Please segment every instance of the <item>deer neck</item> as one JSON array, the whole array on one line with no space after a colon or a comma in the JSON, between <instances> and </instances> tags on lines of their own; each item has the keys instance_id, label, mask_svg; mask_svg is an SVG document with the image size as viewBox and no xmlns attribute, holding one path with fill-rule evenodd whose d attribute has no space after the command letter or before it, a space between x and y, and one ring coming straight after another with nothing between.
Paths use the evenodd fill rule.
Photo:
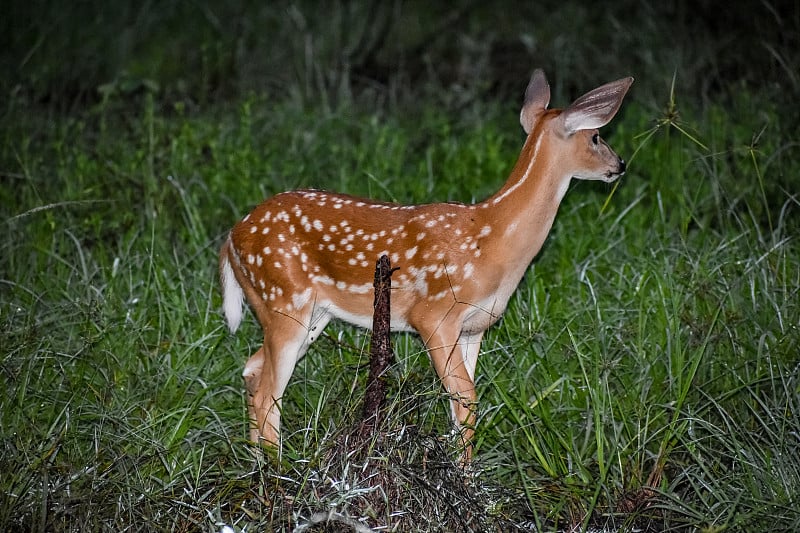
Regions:
<instances>
[{"instance_id":1,"label":"deer neck","mask_svg":"<svg viewBox=\"0 0 800 533\"><path fill-rule=\"evenodd\" d=\"M572 175L557 154L549 135L540 124L527 138L519 157L507 181L499 191L479 205L498 240L499 245L504 247L501 257L507 258L509 263L525 269L542 246L551 228L561 201L566 193Z\"/></svg>"}]
</instances>

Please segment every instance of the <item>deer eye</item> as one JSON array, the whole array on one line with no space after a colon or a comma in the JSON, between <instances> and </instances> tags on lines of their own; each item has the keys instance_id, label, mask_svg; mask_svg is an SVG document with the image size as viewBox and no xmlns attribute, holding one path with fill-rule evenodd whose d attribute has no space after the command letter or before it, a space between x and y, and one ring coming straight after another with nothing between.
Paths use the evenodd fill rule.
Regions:
<instances>
[{"instance_id":1,"label":"deer eye","mask_svg":"<svg viewBox=\"0 0 800 533\"><path fill-rule=\"evenodd\" d=\"M593 144L596 145L599 143L599 133L594 133L591 139Z\"/></svg>"}]
</instances>

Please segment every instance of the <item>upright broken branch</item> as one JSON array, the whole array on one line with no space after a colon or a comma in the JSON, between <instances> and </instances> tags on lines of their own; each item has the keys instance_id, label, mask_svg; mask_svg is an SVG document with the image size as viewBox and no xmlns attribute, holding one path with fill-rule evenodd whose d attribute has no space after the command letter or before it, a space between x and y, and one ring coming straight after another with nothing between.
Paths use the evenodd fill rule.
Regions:
<instances>
[{"instance_id":1,"label":"upright broken branch","mask_svg":"<svg viewBox=\"0 0 800 533\"><path fill-rule=\"evenodd\" d=\"M393 270L388 257L384 255L377 260L374 278L374 304L372 338L370 353L370 369L366 389L363 410L363 421L361 429L362 436L366 436L373 432L379 424L381 415L381 409L385 401L386 393L385 373L394 358L390 338L390 301L391 277Z\"/></svg>"}]
</instances>

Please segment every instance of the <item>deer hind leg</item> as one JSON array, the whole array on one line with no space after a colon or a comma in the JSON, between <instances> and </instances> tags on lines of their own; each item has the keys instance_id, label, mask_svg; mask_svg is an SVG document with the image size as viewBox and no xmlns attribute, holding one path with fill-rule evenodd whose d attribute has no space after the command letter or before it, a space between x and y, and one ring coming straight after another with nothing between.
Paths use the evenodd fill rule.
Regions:
<instances>
[{"instance_id":1,"label":"deer hind leg","mask_svg":"<svg viewBox=\"0 0 800 533\"><path fill-rule=\"evenodd\" d=\"M432 331L426 331L424 327L420 332L430 355L434 368L451 400L451 414L454 423L459 430L465 447L463 461L469 461L472 449L471 441L474 434L476 399L476 393L473 380L460 344L458 331L447 331L452 328L443 324Z\"/></svg>"},{"instance_id":2,"label":"deer hind leg","mask_svg":"<svg viewBox=\"0 0 800 533\"><path fill-rule=\"evenodd\" d=\"M285 315L281 315L265 327L265 339L263 347L252 356L245 367L244 376L248 391L251 423L250 440L267 445L278 445L279 439L281 408L281 401L297 362L305 353L310 345L321 333L329 319L327 316L319 317L313 322L304 322Z\"/></svg>"},{"instance_id":3,"label":"deer hind leg","mask_svg":"<svg viewBox=\"0 0 800 533\"><path fill-rule=\"evenodd\" d=\"M260 434L256 420L256 412L254 403L254 399L260 388L261 377L265 357L264 346L263 346L251 356L246 363L243 375L247 392L248 413L250 422L250 440L253 442L259 442Z\"/></svg>"}]
</instances>

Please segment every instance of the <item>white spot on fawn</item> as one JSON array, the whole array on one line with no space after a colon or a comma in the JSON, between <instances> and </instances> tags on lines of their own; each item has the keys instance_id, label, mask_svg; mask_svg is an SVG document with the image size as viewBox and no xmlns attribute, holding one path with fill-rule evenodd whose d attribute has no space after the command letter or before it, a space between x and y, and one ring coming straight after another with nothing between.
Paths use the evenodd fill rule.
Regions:
<instances>
[{"instance_id":1,"label":"white spot on fawn","mask_svg":"<svg viewBox=\"0 0 800 533\"><path fill-rule=\"evenodd\" d=\"M373 285L370 283L366 283L362 285L351 285L347 288L348 292L356 294L365 294L369 292L369 291L373 289Z\"/></svg>"},{"instance_id":2,"label":"white spot on fawn","mask_svg":"<svg viewBox=\"0 0 800 533\"><path fill-rule=\"evenodd\" d=\"M428 291L428 284L426 280L427 272L427 268L423 268L419 269L415 267L409 267L408 269L410 274L413 276L413 283L414 289L422 296L426 296Z\"/></svg>"},{"instance_id":3,"label":"white spot on fawn","mask_svg":"<svg viewBox=\"0 0 800 533\"><path fill-rule=\"evenodd\" d=\"M313 290L309 287L300 293L296 293L292 295L292 303L296 309L302 309L309 301Z\"/></svg>"},{"instance_id":4,"label":"white spot on fawn","mask_svg":"<svg viewBox=\"0 0 800 533\"><path fill-rule=\"evenodd\" d=\"M442 299L451 294L452 294L453 290L451 287L433 295L428 299L432 300L437 301Z\"/></svg>"},{"instance_id":5,"label":"white spot on fawn","mask_svg":"<svg viewBox=\"0 0 800 533\"><path fill-rule=\"evenodd\" d=\"M471 263L466 263L463 268L464 272L464 278L471 278L474 272L474 265Z\"/></svg>"}]
</instances>

